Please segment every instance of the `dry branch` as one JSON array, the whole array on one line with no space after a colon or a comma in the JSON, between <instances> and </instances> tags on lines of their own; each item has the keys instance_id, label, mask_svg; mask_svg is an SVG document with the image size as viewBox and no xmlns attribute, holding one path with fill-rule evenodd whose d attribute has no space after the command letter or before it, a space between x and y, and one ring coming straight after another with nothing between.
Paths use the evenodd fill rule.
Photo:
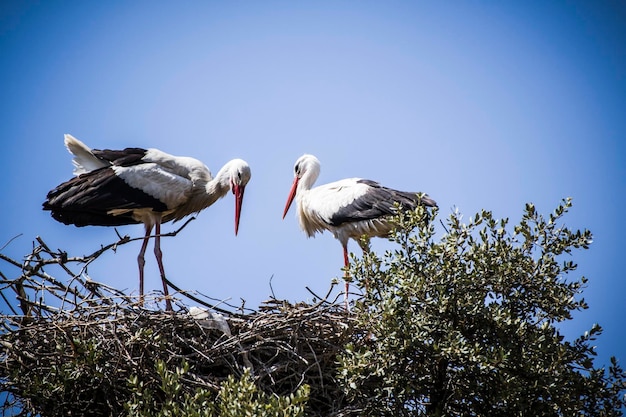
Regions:
<instances>
[{"instance_id":1,"label":"dry branch","mask_svg":"<svg viewBox=\"0 0 626 417\"><path fill-rule=\"evenodd\" d=\"M304 383L311 387L308 415L347 415L346 401L336 382L337 357L354 332L354 321L341 305L324 299L314 305L290 303L273 299L262 304L257 311L237 312L215 307L210 299L175 289L184 295L192 295L193 300L221 313L228 326L227 332L212 325L212 318L202 319L190 315L186 306L178 300L176 313L138 307L136 298L84 276L84 267L104 253L132 240L127 236L85 257L71 257L63 251L53 251L38 237L31 253L21 263L0 253L5 266L15 271L14 278L0 268L0 282L4 304L2 318L2 330L0 338L0 386L15 402L7 401L3 409L4 414L17 407L26 412L44 416L71 415L123 415L123 405L132 395L128 380L132 376L158 391L161 382L155 368L156 361L164 360L172 370L185 361L191 366L186 376L184 389L190 392L201 386L215 392L228 375L240 376L246 367L251 369L257 383L263 390L281 395L292 393ZM53 265L67 275L66 279L55 278L44 270ZM156 306L161 294L152 293L146 297L149 305ZM78 272L72 270L77 264Z\"/></svg>"}]
</instances>

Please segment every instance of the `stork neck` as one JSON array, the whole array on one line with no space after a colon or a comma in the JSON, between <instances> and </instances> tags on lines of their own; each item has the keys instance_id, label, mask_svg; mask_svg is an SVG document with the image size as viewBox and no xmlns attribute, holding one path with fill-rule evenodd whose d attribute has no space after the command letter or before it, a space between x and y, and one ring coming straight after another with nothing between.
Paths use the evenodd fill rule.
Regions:
<instances>
[{"instance_id":1,"label":"stork neck","mask_svg":"<svg viewBox=\"0 0 626 417\"><path fill-rule=\"evenodd\" d=\"M319 175L319 170L312 169L305 172L303 176L299 179L298 184L298 191L300 195L301 192L310 190L317 179Z\"/></svg>"},{"instance_id":2,"label":"stork neck","mask_svg":"<svg viewBox=\"0 0 626 417\"><path fill-rule=\"evenodd\" d=\"M221 169L213 179L206 184L206 192L211 204L226 195L230 189L230 174L227 165Z\"/></svg>"}]
</instances>

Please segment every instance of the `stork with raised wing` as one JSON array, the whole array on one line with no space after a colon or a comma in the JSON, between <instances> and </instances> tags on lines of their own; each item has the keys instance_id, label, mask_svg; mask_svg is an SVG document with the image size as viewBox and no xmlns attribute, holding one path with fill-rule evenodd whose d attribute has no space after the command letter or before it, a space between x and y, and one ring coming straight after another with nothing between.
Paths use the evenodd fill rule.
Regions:
<instances>
[{"instance_id":1,"label":"stork with raised wing","mask_svg":"<svg viewBox=\"0 0 626 417\"><path fill-rule=\"evenodd\" d=\"M152 230L155 229L154 251L162 280L167 311L172 311L162 259L160 245L161 223L179 220L189 215L200 212L231 191L235 197L235 234L238 233L240 214L245 188L251 177L250 166L241 159L232 159L213 177L209 169L199 160L189 157L174 156L156 149L128 148L121 150L103 150L91 149L68 133L65 137L65 145L73 157L75 177L61 184L48 193L42 209L51 211L53 219L68 225L72 224L79 227L91 225L102 226L115 226L140 223L145 224L145 234L138 257L140 302L143 303L145 253Z\"/></svg>"},{"instance_id":2,"label":"stork with raised wing","mask_svg":"<svg viewBox=\"0 0 626 417\"><path fill-rule=\"evenodd\" d=\"M314 155L305 154L297 160L294 167L295 177L284 209L283 218L285 217L294 199L297 201L297 215L301 229L311 238L318 232L329 231L340 241L343 248L344 262L346 278L349 265L347 244L350 238L356 240L365 253L369 247L369 237L387 237L394 227L389 217L396 214L395 206L396 202L403 211L413 210L420 204L429 207L437 207L436 202L426 195L412 192L399 191L382 186L374 181L358 178L345 179L312 188L320 173L320 162ZM345 298L348 298L349 284L346 279L345 288Z\"/></svg>"}]
</instances>

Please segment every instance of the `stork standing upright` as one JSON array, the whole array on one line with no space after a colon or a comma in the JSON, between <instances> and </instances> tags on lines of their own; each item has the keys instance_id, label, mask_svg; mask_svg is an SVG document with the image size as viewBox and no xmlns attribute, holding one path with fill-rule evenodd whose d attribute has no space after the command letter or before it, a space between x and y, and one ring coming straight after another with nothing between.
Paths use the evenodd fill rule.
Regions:
<instances>
[{"instance_id":1,"label":"stork standing upright","mask_svg":"<svg viewBox=\"0 0 626 417\"><path fill-rule=\"evenodd\" d=\"M284 209L283 220L286 215L295 197L297 201L297 214L301 228L310 237L327 229L342 243L346 278L349 264L347 245L350 238L356 240L364 252L369 251L369 237L387 237L394 227L389 217L397 213L394 206L397 202L402 210L414 210L419 204L430 207L437 207L436 202L425 194L420 197L417 193L399 191L382 186L374 181L358 178L345 179L312 188L320 173L320 162L314 155L305 154L297 160L294 167L295 177ZM345 288L345 299L348 299L349 283L346 279Z\"/></svg>"},{"instance_id":2,"label":"stork standing upright","mask_svg":"<svg viewBox=\"0 0 626 417\"><path fill-rule=\"evenodd\" d=\"M162 280L167 311L172 311L162 259L160 245L161 223L179 220L188 215L199 212L211 205L231 190L235 197L235 232L237 236L242 203L246 185L251 177L250 166L241 159L230 160L213 178L209 169L200 161L194 158L173 156L156 149L127 148L122 150L103 150L91 149L73 136L65 134L65 145L73 157L75 177L61 184L49 192L43 206L43 210L50 210L53 218L65 224L73 224L79 227L90 225L111 226L141 223L145 224L145 236L138 256L140 301L143 305L145 251L153 228L155 232L154 251Z\"/></svg>"}]
</instances>

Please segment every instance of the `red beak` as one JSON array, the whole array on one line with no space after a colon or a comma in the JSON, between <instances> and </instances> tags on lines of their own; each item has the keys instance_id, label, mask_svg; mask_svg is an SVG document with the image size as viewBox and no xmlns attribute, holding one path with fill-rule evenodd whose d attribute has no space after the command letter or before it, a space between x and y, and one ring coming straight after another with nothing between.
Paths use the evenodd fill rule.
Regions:
<instances>
[{"instance_id":1,"label":"red beak","mask_svg":"<svg viewBox=\"0 0 626 417\"><path fill-rule=\"evenodd\" d=\"M295 178L288 196L287 202L284 209L283 218L285 217L291 205L296 194L299 179L300 178L296 177Z\"/></svg>"},{"instance_id":2,"label":"red beak","mask_svg":"<svg viewBox=\"0 0 626 417\"><path fill-rule=\"evenodd\" d=\"M233 187L233 192L235 196L235 235L237 235L238 231L240 216L241 209L245 190L245 186L242 186L234 184Z\"/></svg>"}]
</instances>

